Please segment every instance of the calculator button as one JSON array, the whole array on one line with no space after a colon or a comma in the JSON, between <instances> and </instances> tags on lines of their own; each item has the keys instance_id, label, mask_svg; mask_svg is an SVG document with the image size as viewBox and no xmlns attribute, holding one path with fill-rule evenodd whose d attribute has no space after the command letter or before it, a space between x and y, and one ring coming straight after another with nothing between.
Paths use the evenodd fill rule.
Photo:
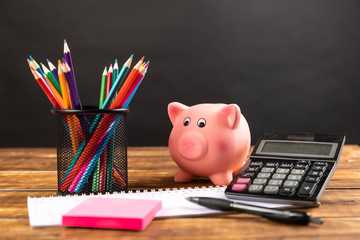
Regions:
<instances>
[{"instance_id":1,"label":"calculator button","mask_svg":"<svg viewBox=\"0 0 360 240\"><path fill-rule=\"evenodd\" d=\"M279 186L282 184L282 180L271 179L268 184L268 185Z\"/></svg>"},{"instance_id":2,"label":"calculator button","mask_svg":"<svg viewBox=\"0 0 360 240\"><path fill-rule=\"evenodd\" d=\"M292 168L293 167L293 163L281 163L280 166L280 168Z\"/></svg>"},{"instance_id":3,"label":"calculator button","mask_svg":"<svg viewBox=\"0 0 360 240\"><path fill-rule=\"evenodd\" d=\"M250 167L260 167L264 164L261 162L251 162L250 165Z\"/></svg>"},{"instance_id":4,"label":"calculator button","mask_svg":"<svg viewBox=\"0 0 360 240\"><path fill-rule=\"evenodd\" d=\"M249 167L244 171L247 172L256 172L258 169L258 167Z\"/></svg>"},{"instance_id":5,"label":"calculator button","mask_svg":"<svg viewBox=\"0 0 360 240\"><path fill-rule=\"evenodd\" d=\"M251 180L250 178L238 178L236 182L238 184L250 184Z\"/></svg>"},{"instance_id":6,"label":"calculator button","mask_svg":"<svg viewBox=\"0 0 360 240\"><path fill-rule=\"evenodd\" d=\"M286 178L286 174L282 174L276 173L272 176L272 179L282 180Z\"/></svg>"},{"instance_id":7,"label":"calculator button","mask_svg":"<svg viewBox=\"0 0 360 240\"><path fill-rule=\"evenodd\" d=\"M317 177L321 177L323 173L324 172L318 171L309 171L308 176Z\"/></svg>"},{"instance_id":8,"label":"calculator button","mask_svg":"<svg viewBox=\"0 0 360 240\"><path fill-rule=\"evenodd\" d=\"M276 173L288 174L290 170L289 168L278 168L276 171Z\"/></svg>"},{"instance_id":9,"label":"calculator button","mask_svg":"<svg viewBox=\"0 0 360 240\"><path fill-rule=\"evenodd\" d=\"M274 167L274 168L278 167L279 163L277 162L268 162L268 164L267 162L265 166L268 167Z\"/></svg>"},{"instance_id":10,"label":"calculator button","mask_svg":"<svg viewBox=\"0 0 360 240\"><path fill-rule=\"evenodd\" d=\"M290 174L287 179L289 180L298 181L300 180L302 176L300 175L298 175Z\"/></svg>"},{"instance_id":11,"label":"calculator button","mask_svg":"<svg viewBox=\"0 0 360 240\"><path fill-rule=\"evenodd\" d=\"M306 170L308 167L308 165L302 164L296 164L294 168L297 169L302 169Z\"/></svg>"},{"instance_id":12,"label":"calculator button","mask_svg":"<svg viewBox=\"0 0 360 240\"><path fill-rule=\"evenodd\" d=\"M314 165L311 169L311 170L316 171L325 171L326 170L326 166L322 166Z\"/></svg>"},{"instance_id":13,"label":"calculator button","mask_svg":"<svg viewBox=\"0 0 360 240\"><path fill-rule=\"evenodd\" d=\"M278 190L279 192L279 187L277 186L271 186L269 185L265 187L264 192L264 193L269 194L277 194Z\"/></svg>"},{"instance_id":14,"label":"calculator button","mask_svg":"<svg viewBox=\"0 0 360 240\"><path fill-rule=\"evenodd\" d=\"M272 175L269 173L259 173L257 176L257 178L263 178L267 179Z\"/></svg>"},{"instance_id":15,"label":"calculator button","mask_svg":"<svg viewBox=\"0 0 360 240\"><path fill-rule=\"evenodd\" d=\"M232 190L235 191L240 192L246 190L248 185L246 184L235 184L232 186Z\"/></svg>"},{"instance_id":16,"label":"calculator button","mask_svg":"<svg viewBox=\"0 0 360 240\"><path fill-rule=\"evenodd\" d=\"M298 196L303 197L309 197L313 195L311 194L313 194L315 190L317 185L315 184L317 183L312 183L304 182L301 186L298 192Z\"/></svg>"},{"instance_id":17,"label":"calculator button","mask_svg":"<svg viewBox=\"0 0 360 240\"><path fill-rule=\"evenodd\" d=\"M248 190L250 193L261 193L263 189L263 185L253 185L255 184L251 185L250 186Z\"/></svg>"},{"instance_id":18,"label":"calculator button","mask_svg":"<svg viewBox=\"0 0 360 240\"><path fill-rule=\"evenodd\" d=\"M273 173L275 170L275 168L263 167L265 168L262 168L261 172L266 173Z\"/></svg>"},{"instance_id":19,"label":"calculator button","mask_svg":"<svg viewBox=\"0 0 360 240\"><path fill-rule=\"evenodd\" d=\"M307 165L310 164L310 161L305 160L301 160L296 163L301 164Z\"/></svg>"},{"instance_id":20,"label":"calculator button","mask_svg":"<svg viewBox=\"0 0 360 240\"><path fill-rule=\"evenodd\" d=\"M242 173L240 176L243 178L250 178L255 174L252 172L248 173L246 172Z\"/></svg>"},{"instance_id":21,"label":"calculator button","mask_svg":"<svg viewBox=\"0 0 360 240\"><path fill-rule=\"evenodd\" d=\"M314 183L318 183L320 179L320 177L317 177L307 176L305 179L306 182Z\"/></svg>"},{"instance_id":22,"label":"calculator button","mask_svg":"<svg viewBox=\"0 0 360 240\"><path fill-rule=\"evenodd\" d=\"M283 186L286 187L293 187L293 188L297 187L298 183L298 181L295 181L287 180L285 181Z\"/></svg>"},{"instance_id":23,"label":"calculator button","mask_svg":"<svg viewBox=\"0 0 360 240\"><path fill-rule=\"evenodd\" d=\"M261 185L265 185L267 183L267 179L261 178L255 178L253 182L253 184Z\"/></svg>"},{"instance_id":24,"label":"calculator button","mask_svg":"<svg viewBox=\"0 0 360 240\"><path fill-rule=\"evenodd\" d=\"M303 169L293 169L291 172L291 174L299 175L303 175L305 172L305 170Z\"/></svg>"},{"instance_id":25,"label":"calculator button","mask_svg":"<svg viewBox=\"0 0 360 240\"><path fill-rule=\"evenodd\" d=\"M315 162L314 165L317 166L326 166L329 165L325 162Z\"/></svg>"},{"instance_id":26,"label":"calculator button","mask_svg":"<svg viewBox=\"0 0 360 240\"><path fill-rule=\"evenodd\" d=\"M295 190L295 188L293 187L284 187L280 190L280 194L283 195L290 195L294 194Z\"/></svg>"}]
</instances>

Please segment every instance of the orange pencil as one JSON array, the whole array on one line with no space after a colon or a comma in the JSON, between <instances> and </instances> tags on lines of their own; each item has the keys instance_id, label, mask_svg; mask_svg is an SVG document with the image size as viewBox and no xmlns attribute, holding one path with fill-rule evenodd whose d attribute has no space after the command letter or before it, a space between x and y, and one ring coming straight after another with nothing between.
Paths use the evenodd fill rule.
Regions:
<instances>
[{"instance_id":1,"label":"orange pencil","mask_svg":"<svg viewBox=\"0 0 360 240\"><path fill-rule=\"evenodd\" d=\"M60 60L58 60L58 75L61 88L63 94L64 104L65 108L68 109L72 109L71 101L69 91L68 85L66 81L64 73L63 74L62 64Z\"/></svg>"},{"instance_id":2,"label":"orange pencil","mask_svg":"<svg viewBox=\"0 0 360 240\"><path fill-rule=\"evenodd\" d=\"M113 102L110 106L109 108L112 109L114 109L122 107L121 104L121 103L126 96L126 95L133 84L139 72L139 69L143 62L144 58L143 56L140 61L136 64L128 76L126 80L121 88L119 92L116 96Z\"/></svg>"}]
</instances>

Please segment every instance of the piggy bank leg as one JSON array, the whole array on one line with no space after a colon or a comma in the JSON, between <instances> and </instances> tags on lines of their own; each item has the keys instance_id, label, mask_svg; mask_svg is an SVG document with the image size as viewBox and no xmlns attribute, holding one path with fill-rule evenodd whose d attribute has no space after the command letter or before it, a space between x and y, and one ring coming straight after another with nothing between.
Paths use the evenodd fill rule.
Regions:
<instances>
[{"instance_id":1,"label":"piggy bank leg","mask_svg":"<svg viewBox=\"0 0 360 240\"><path fill-rule=\"evenodd\" d=\"M223 172L214 174L210 176L209 175L210 180L216 185L229 185L233 178L233 175L231 171L227 171L229 172Z\"/></svg>"},{"instance_id":2,"label":"piggy bank leg","mask_svg":"<svg viewBox=\"0 0 360 240\"><path fill-rule=\"evenodd\" d=\"M175 182L188 182L194 179L194 178L197 177L192 174L183 170L184 169L178 168L177 172L174 179Z\"/></svg>"}]
</instances>

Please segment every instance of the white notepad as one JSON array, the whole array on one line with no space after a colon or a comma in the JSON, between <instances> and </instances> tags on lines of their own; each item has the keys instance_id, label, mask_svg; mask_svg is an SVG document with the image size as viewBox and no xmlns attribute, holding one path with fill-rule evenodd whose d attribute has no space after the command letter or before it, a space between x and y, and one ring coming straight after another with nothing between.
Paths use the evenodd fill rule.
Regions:
<instances>
[{"instance_id":1,"label":"white notepad","mask_svg":"<svg viewBox=\"0 0 360 240\"><path fill-rule=\"evenodd\" d=\"M188 216L204 215L209 214L217 214L222 213L221 211L209 209L199 205L192 203L185 199L185 197L195 196L220 198L227 199L224 193L226 186L219 186L213 187L209 187L172 189L144 191L123 192L111 194L96 195L97 197L112 198L152 199L161 200L162 202L162 209L157 213L156 218ZM66 196L46 197L34 198L28 197L27 201L28 207L30 226L34 227L57 226L61 226L62 215L64 214L93 195L74 196ZM237 201L240 202L260 206L275 208L293 208L293 205L264 203L244 201Z\"/></svg>"}]
</instances>

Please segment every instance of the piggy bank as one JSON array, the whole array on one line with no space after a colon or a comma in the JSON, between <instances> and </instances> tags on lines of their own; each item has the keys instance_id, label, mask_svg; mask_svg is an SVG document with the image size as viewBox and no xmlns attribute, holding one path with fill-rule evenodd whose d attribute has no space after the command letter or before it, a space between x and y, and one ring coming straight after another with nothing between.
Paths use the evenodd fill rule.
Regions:
<instances>
[{"instance_id":1,"label":"piggy bank","mask_svg":"<svg viewBox=\"0 0 360 240\"><path fill-rule=\"evenodd\" d=\"M250 132L248 124L244 116L241 114L240 109L237 104L199 104L190 107L177 102L173 102L168 105L168 114L173 126L169 139L169 150L173 159L178 166L177 172L174 178L175 182L187 182L192 180L196 177L208 177L215 185L228 185L231 181L233 177L240 169L246 160L250 146Z\"/></svg>"}]
</instances>

